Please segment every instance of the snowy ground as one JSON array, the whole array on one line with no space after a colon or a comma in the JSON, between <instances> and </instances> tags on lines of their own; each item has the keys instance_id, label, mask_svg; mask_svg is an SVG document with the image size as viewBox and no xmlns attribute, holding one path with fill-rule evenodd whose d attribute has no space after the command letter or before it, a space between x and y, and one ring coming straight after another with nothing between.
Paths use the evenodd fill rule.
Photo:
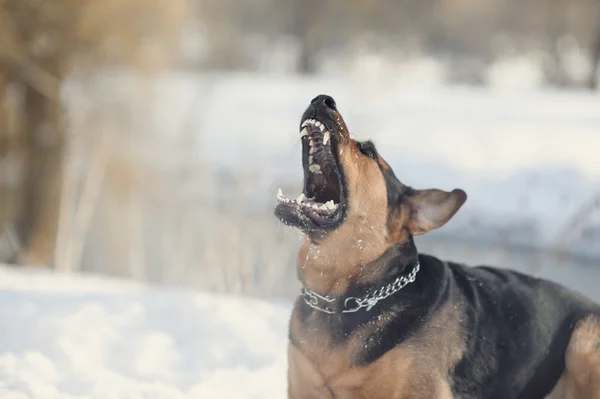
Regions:
<instances>
[{"instance_id":1,"label":"snowy ground","mask_svg":"<svg viewBox=\"0 0 600 399\"><path fill-rule=\"evenodd\" d=\"M212 399L281 398L285 396L286 338L289 305L268 303L250 299L212 296L187 292L175 292L92 276L70 277L53 275L47 272L0 267L0 399L143 399L170 399L191 398Z\"/></svg>"}]
</instances>

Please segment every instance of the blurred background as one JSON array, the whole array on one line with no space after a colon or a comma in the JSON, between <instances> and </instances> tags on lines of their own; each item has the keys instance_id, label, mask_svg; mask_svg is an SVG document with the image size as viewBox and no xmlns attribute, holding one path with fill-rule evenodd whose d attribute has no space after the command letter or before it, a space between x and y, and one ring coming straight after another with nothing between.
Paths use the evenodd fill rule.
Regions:
<instances>
[{"instance_id":1,"label":"blurred background","mask_svg":"<svg viewBox=\"0 0 600 399\"><path fill-rule=\"evenodd\" d=\"M85 271L207 291L287 298L296 296L295 258L302 238L298 232L282 227L273 216L277 187L290 195L300 193L301 175L298 121L312 97L324 92L334 97L355 138L373 140L404 183L419 188L466 189L470 198L456 218L443 228L417 240L419 250L457 261L508 267L554 279L599 299L600 265L600 96L596 88L600 61L600 3L594 0L94 0L0 0L0 261L73 273Z\"/></svg>"}]
</instances>

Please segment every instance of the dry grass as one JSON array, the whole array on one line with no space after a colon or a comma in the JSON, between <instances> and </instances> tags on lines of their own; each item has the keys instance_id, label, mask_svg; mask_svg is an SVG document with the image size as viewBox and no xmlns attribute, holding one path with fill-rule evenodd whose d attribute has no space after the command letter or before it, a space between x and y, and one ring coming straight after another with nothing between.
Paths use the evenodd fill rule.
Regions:
<instances>
[{"instance_id":1,"label":"dry grass","mask_svg":"<svg viewBox=\"0 0 600 399\"><path fill-rule=\"evenodd\" d=\"M92 206L87 203L95 200L98 183L91 183L84 189L81 200L76 200L77 209L64 209L71 199L63 197L76 194L75 184L62 175L71 168L63 163L75 141L87 141L88 146L95 146L95 136L102 135L103 123L89 125L85 132L69 130L62 101L62 92L65 80L74 73L91 76L104 67L126 65L149 73L170 65L175 56L181 28L187 17L189 2L185 0L104 0L0 0L0 161L5 172L0 178L0 224L6 233L3 237L16 236L20 247L4 246L0 256L5 260L21 263L47 265L54 264L56 258L63 262L62 266L71 269L80 256L82 244L73 242L89 222ZM69 212L75 212L74 226L70 223ZM93 179L100 172L95 164Z\"/></svg>"}]
</instances>

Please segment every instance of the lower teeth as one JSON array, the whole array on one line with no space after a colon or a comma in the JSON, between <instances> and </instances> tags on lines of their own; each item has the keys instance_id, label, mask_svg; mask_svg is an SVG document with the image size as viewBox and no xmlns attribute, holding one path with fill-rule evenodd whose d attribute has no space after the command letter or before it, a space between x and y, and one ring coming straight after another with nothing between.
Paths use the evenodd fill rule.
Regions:
<instances>
[{"instance_id":1,"label":"lower teeth","mask_svg":"<svg viewBox=\"0 0 600 399\"><path fill-rule=\"evenodd\" d=\"M279 189L277 195L277 201L281 203L294 204L317 211L327 211L331 212L337 209L338 205L332 199L324 203L318 203L312 202L314 199L307 198L305 194L300 194L296 200L289 199L284 196L281 189ZM306 200L312 201L310 203Z\"/></svg>"}]
</instances>

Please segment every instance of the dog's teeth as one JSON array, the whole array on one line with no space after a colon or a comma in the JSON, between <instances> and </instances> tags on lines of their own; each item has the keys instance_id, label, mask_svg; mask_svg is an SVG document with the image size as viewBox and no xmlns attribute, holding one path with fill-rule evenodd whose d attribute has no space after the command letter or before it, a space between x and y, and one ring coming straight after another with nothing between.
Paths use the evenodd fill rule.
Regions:
<instances>
[{"instance_id":1,"label":"dog's teeth","mask_svg":"<svg viewBox=\"0 0 600 399\"><path fill-rule=\"evenodd\" d=\"M327 131L324 133L323 140L323 144L324 146L327 145L328 142L330 138L330 133L331 132Z\"/></svg>"},{"instance_id":2,"label":"dog's teeth","mask_svg":"<svg viewBox=\"0 0 600 399\"><path fill-rule=\"evenodd\" d=\"M322 210L328 210L328 207L324 204L320 206L319 209Z\"/></svg>"},{"instance_id":3,"label":"dog's teeth","mask_svg":"<svg viewBox=\"0 0 600 399\"><path fill-rule=\"evenodd\" d=\"M303 193L299 195L296 200L297 203L300 204L306 199L306 197Z\"/></svg>"},{"instance_id":4,"label":"dog's teeth","mask_svg":"<svg viewBox=\"0 0 600 399\"><path fill-rule=\"evenodd\" d=\"M313 154L316 150L315 148L311 146L309 150L309 154Z\"/></svg>"},{"instance_id":5,"label":"dog's teeth","mask_svg":"<svg viewBox=\"0 0 600 399\"><path fill-rule=\"evenodd\" d=\"M313 163L313 156L311 155L310 154L308 158L309 162L309 165L312 165Z\"/></svg>"},{"instance_id":6,"label":"dog's teeth","mask_svg":"<svg viewBox=\"0 0 600 399\"><path fill-rule=\"evenodd\" d=\"M309 166L309 171L314 173L319 172L320 172L321 167L318 164L314 164Z\"/></svg>"},{"instance_id":7,"label":"dog's teeth","mask_svg":"<svg viewBox=\"0 0 600 399\"><path fill-rule=\"evenodd\" d=\"M277 198L279 199L284 198L283 195L281 188L279 188L277 194Z\"/></svg>"},{"instance_id":8,"label":"dog's teeth","mask_svg":"<svg viewBox=\"0 0 600 399\"><path fill-rule=\"evenodd\" d=\"M304 127L301 132L300 135L301 138L305 136L308 136L308 131L306 127Z\"/></svg>"},{"instance_id":9,"label":"dog's teeth","mask_svg":"<svg viewBox=\"0 0 600 399\"><path fill-rule=\"evenodd\" d=\"M336 209L336 205L334 204L333 200L330 200L325 203L326 208L330 210L332 210Z\"/></svg>"},{"instance_id":10,"label":"dog's teeth","mask_svg":"<svg viewBox=\"0 0 600 399\"><path fill-rule=\"evenodd\" d=\"M312 207L313 209L318 210L319 208L317 204L313 204Z\"/></svg>"},{"instance_id":11,"label":"dog's teeth","mask_svg":"<svg viewBox=\"0 0 600 399\"><path fill-rule=\"evenodd\" d=\"M315 124L316 127L321 127L322 126L321 122L317 121Z\"/></svg>"}]
</instances>

